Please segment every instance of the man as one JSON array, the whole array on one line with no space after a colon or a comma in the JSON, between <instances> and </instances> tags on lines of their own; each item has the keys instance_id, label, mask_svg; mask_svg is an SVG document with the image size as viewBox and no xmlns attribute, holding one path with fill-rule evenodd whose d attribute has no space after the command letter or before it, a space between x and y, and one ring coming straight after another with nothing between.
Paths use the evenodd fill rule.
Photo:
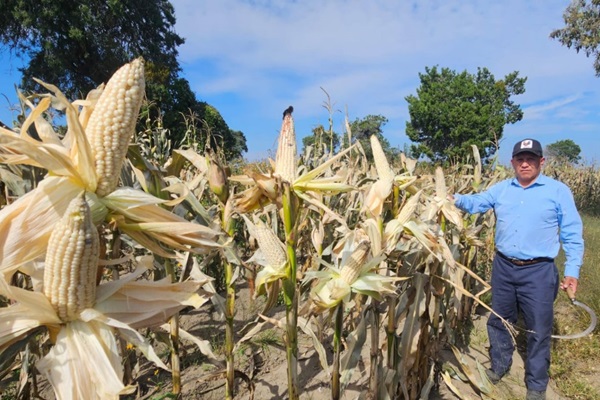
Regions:
<instances>
[{"instance_id":1,"label":"man","mask_svg":"<svg viewBox=\"0 0 600 400\"><path fill-rule=\"evenodd\" d=\"M528 333L525 382L528 390L526 400L544 400L549 377L548 373L550 362L550 344L553 325L553 304L559 288L559 279L554 260L562 243L566 258L564 278L560 284L562 290L569 288L576 292L580 268L583 256L582 223L569 188L562 183L541 174L544 159L541 144L535 139L526 139L514 144L511 163L515 173L515 178L503 181L478 194L452 196L457 207L468 213L481 213L493 208L496 218L495 246L497 251L493 261L492 278L492 308L500 316L513 324L517 322L518 312L522 312ZM492 313L487 323L490 346L491 367L487 372L489 378L495 385L511 368L514 347L511 336L499 318Z\"/></svg>"}]
</instances>

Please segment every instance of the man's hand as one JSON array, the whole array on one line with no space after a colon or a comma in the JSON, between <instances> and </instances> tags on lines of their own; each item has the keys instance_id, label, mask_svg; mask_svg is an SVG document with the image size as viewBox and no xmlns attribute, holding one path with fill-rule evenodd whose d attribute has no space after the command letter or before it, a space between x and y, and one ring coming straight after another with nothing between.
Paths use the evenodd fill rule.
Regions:
<instances>
[{"instance_id":1,"label":"man's hand","mask_svg":"<svg viewBox=\"0 0 600 400\"><path fill-rule=\"evenodd\" d=\"M561 289L567 291L571 292L574 296L577 290L578 280L578 279L573 277L565 276L560 286Z\"/></svg>"}]
</instances>

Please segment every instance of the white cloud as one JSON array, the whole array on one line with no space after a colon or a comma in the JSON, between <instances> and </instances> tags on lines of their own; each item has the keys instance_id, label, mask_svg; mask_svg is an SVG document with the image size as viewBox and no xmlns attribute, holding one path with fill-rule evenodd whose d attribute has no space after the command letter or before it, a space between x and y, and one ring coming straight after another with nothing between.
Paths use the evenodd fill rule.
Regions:
<instances>
[{"instance_id":1,"label":"white cloud","mask_svg":"<svg viewBox=\"0 0 600 400\"><path fill-rule=\"evenodd\" d=\"M577 63L575 55L547 37L551 30L562 25L561 14L566 5L564 1L527 1L516 0L485 4L477 1L416 2L344 0L314 1L270 1L216 0L210 1L176 0L177 32L187 39L180 52L183 62L191 66L208 62L217 66L217 75L212 83L205 83L204 88L211 93L220 91L265 92L281 90L276 79L282 74L301 85L326 85L325 77L342 80L346 77L364 75L355 85L371 80L377 86L419 81L417 74L427 66L438 65L458 70L475 71L478 66L487 67L499 78L515 69L525 76L536 75L546 79L573 73L574 66L582 73L591 71L589 60L580 58Z\"/></svg>"},{"instance_id":2,"label":"white cloud","mask_svg":"<svg viewBox=\"0 0 600 400\"><path fill-rule=\"evenodd\" d=\"M507 0L499 2L486 2L479 0L425 0L419 1L374 0L173 0L177 20L176 32L187 40L179 50L183 73L200 99L215 105L232 128L241 130L246 134L251 152L261 153L273 142L260 136L278 129L281 111L290 104L294 105L296 122L305 132L318 123L327 123L327 111L321 106L326 98L320 87L330 94L336 109L344 111L347 105L351 119L371 114L382 114L390 120L389 133L391 140L405 140L404 125L408 116L405 96L415 93L420 82L417 74L434 65L475 73L478 67L487 67L498 80L515 70L527 78L526 93L513 99L525 109L525 120L505 128L506 136L530 134L540 131L567 132L571 135L585 135L591 130L600 131L600 80L594 76L591 60L549 38L552 30L563 26L562 14L570 0ZM336 127L341 125L343 113L336 112Z\"/></svg>"},{"instance_id":3,"label":"white cloud","mask_svg":"<svg viewBox=\"0 0 600 400\"><path fill-rule=\"evenodd\" d=\"M294 104L297 123L307 131L328 117L322 105L326 97L320 88L327 90L335 104L337 124L341 123L347 105L351 120L369 114L382 114L390 120L390 140L405 140L404 125L408 115L405 97L415 92L420 83L417 75L433 65L475 73L478 67L487 67L498 80L515 70L528 79L525 94L513 100L524 105L525 117L519 124L506 127L506 135L514 135L541 123L554 125L553 131L561 130L560 123L569 122L572 128L579 119L589 118L593 102L600 94L591 61L549 38L550 31L563 25L562 14L569 2L564 0L511 0L500 2L484 2L473 0L424 1L360 0L297 1L241 0L175 0L178 33L188 39L180 52L187 69L201 71L207 63L212 69L209 77L199 76L193 87L210 98L226 93L248 100L255 111L252 122L242 118L235 121L246 134L253 149L260 151L252 128L243 128L258 123L256 119L273 120L287 104Z\"/></svg>"},{"instance_id":4,"label":"white cloud","mask_svg":"<svg viewBox=\"0 0 600 400\"><path fill-rule=\"evenodd\" d=\"M581 95L575 95L565 98L557 99L543 104L535 105L523 108L527 120L533 120L547 118L549 113L553 113L561 110L565 108L565 106L572 104L582 97Z\"/></svg>"}]
</instances>

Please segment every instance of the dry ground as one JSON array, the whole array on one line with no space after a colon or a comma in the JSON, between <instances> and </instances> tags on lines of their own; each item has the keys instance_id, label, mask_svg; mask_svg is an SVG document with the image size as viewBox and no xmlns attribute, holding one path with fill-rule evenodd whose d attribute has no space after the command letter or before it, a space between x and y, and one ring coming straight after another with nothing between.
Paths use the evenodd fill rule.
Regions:
<instances>
[{"instance_id":1,"label":"dry ground","mask_svg":"<svg viewBox=\"0 0 600 400\"><path fill-rule=\"evenodd\" d=\"M270 327L236 350L236 368L239 372L236 391L236 399L285 399L287 391L287 374L285 350L281 337L282 332ZM193 345L186 343L183 347L182 399L224 399L224 378L219 369L209 364ZM330 399L329 378L322 369L309 337L300 334L299 359L299 385L302 399ZM209 340L216 352L220 352L223 341L223 322L217 320L215 313L207 307L186 313L181 318L181 327L200 338ZM475 316L469 338L470 344L461 348L462 361L477 373L477 362L485 367L489 365L486 328L487 314ZM496 387L490 398L501 400L524 399L526 390L524 383L523 345L519 343L511 371ZM169 398L171 385L169 373L160 372L148 365L146 370L139 371L137 380L140 385L140 398L157 399ZM369 350L368 341L362 352L362 361L352 377L352 382L344 392L343 399L353 399L366 398L368 388ZM461 381L455 373L451 384L456 387L462 397L454 394L442 380L429 397L434 400L469 399L483 398L472 384ZM236 322L236 329L241 329L256 313L257 304L252 302L247 295L247 289L238 290ZM440 365L444 371L462 371L464 367L459 363L450 348L445 348L440 355ZM555 385L551 381L547 394L547 400L567 399L557 392ZM600 370L590 374L589 379L600 391ZM284 317L284 312L280 309L271 315L276 318ZM331 363L331 348L325 343L329 358Z\"/></svg>"}]
</instances>

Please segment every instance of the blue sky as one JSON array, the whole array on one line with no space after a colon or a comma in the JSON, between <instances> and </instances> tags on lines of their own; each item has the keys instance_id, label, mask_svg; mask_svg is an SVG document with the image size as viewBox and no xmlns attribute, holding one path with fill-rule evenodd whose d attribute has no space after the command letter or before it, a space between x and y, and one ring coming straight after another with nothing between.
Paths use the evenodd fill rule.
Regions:
<instances>
[{"instance_id":1,"label":"blue sky","mask_svg":"<svg viewBox=\"0 0 600 400\"><path fill-rule=\"evenodd\" d=\"M248 0L174 0L177 23L174 30L187 41L179 50L183 76L189 81L198 98L215 106L232 129L244 131L248 142L248 160L262 158L274 154L282 112L288 105L293 105L298 139L308 135L316 125L328 125L328 112L323 106L327 98L321 87L330 95L334 108L334 129L341 133L346 109L351 120L371 114L380 114L389 119L383 133L393 146L403 147L409 141L405 133L408 109L405 97L415 93L420 83L418 75L433 65L476 74L478 67L487 67L498 81L514 70L527 79L525 94L513 98L524 110L524 119L513 125L506 125L500 151L500 162L508 162L513 144L524 137L534 137L546 145L562 139L571 139L581 146L583 156L587 162L600 162L600 78L595 77L591 60L549 38L550 31L564 26L562 15L570 0L508 0L497 2L462 0L387 1L383 0L312 0L290 1ZM16 101L13 85L19 81L19 60L0 52L0 120L10 122L9 104Z\"/></svg>"}]
</instances>

